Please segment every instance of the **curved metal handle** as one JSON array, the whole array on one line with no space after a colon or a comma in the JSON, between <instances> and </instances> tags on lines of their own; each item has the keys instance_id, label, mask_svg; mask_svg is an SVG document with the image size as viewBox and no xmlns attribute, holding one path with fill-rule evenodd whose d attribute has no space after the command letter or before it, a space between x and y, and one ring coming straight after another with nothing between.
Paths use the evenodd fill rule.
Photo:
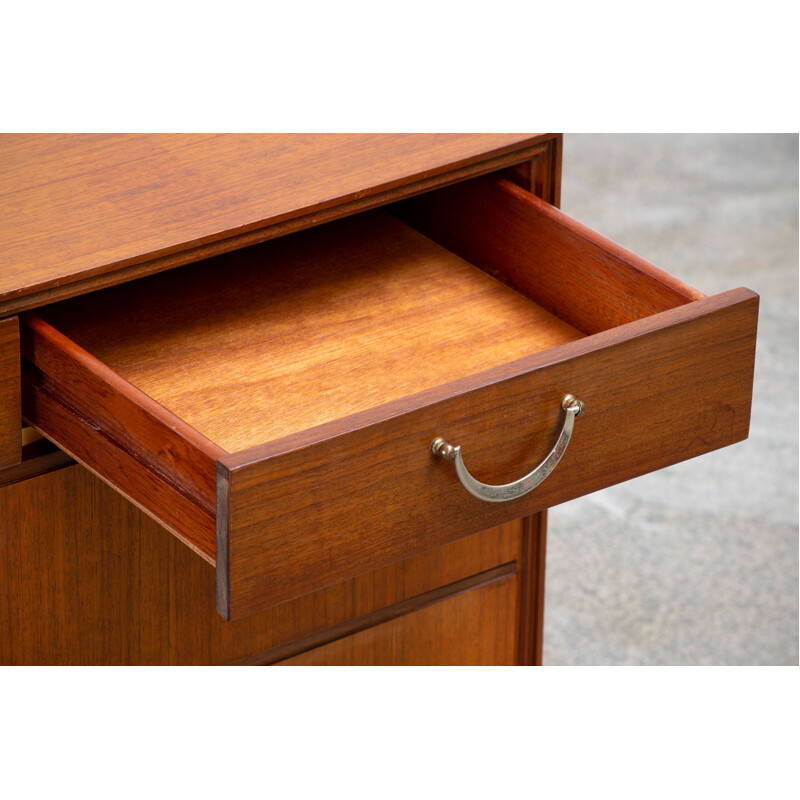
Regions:
<instances>
[{"instance_id":1,"label":"curved metal handle","mask_svg":"<svg viewBox=\"0 0 800 800\"><path fill-rule=\"evenodd\" d=\"M435 438L430 446L431 452L436 456L446 460L454 461L456 473L461 483L468 492L477 498L489 502L503 502L518 498L528 493L546 479L556 467L565 452L571 438L575 418L583 414L585 410L585 404L569 393L562 400L561 405L565 412L564 424L555 445L545 459L527 475L515 482L502 485L490 485L479 482L470 474L465 465L461 453L461 447L451 445L441 437Z\"/></svg>"}]
</instances>

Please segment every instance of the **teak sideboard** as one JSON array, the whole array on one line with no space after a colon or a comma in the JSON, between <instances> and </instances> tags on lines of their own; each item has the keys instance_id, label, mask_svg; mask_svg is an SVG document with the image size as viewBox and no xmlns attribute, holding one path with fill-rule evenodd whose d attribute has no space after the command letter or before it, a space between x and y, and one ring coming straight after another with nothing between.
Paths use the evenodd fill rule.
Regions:
<instances>
[{"instance_id":1,"label":"teak sideboard","mask_svg":"<svg viewBox=\"0 0 800 800\"><path fill-rule=\"evenodd\" d=\"M743 288L708 297L559 211L562 140L558 134L199 135L7 135L0 137L0 664L541 664L547 509L559 503L744 439L749 427L759 297Z\"/></svg>"}]
</instances>

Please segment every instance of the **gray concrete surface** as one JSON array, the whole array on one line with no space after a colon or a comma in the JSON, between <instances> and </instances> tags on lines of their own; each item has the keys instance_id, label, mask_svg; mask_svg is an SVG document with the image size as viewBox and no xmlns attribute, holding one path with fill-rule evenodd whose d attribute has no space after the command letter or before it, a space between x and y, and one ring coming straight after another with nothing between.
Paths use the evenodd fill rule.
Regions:
<instances>
[{"instance_id":1,"label":"gray concrete surface","mask_svg":"<svg viewBox=\"0 0 800 800\"><path fill-rule=\"evenodd\" d=\"M565 135L562 204L566 212L708 294L746 285L761 295L751 434L747 441L563 505L550 511L547 569L544 664L684 664L777 665L798 664L798 135L693 135Z\"/></svg>"}]
</instances>

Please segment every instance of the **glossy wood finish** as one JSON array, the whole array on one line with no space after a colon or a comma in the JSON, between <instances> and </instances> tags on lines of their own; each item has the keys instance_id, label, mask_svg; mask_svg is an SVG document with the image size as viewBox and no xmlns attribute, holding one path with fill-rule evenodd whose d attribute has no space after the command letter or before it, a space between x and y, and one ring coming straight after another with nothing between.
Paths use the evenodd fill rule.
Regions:
<instances>
[{"instance_id":1,"label":"glossy wood finish","mask_svg":"<svg viewBox=\"0 0 800 800\"><path fill-rule=\"evenodd\" d=\"M20 462L22 445L21 434L20 361L19 328L17 318L0 320L0 470Z\"/></svg>"},{"instance_id":2,"label":"glossy wood finish","mask_svg":"<svg viewBox=\"0 0 800 800\"><path fill-rule=\"evenodd\" d=\"M441 244L543 306L560 318L589 334L598 333L706 296L647 261L583 225L544 201L506 180L484 178L440 190L400 204L395 213Z\"/></svg>"},{"instance_id":3,"label":"glossy wood finish","mask_svg":"<svg viewBox=\"0 0 800 800\"><path fill-rule=\"evenodd\" d=\"M218 607L223 615L235 618L315 588L437 546L462 536L542 509L746 438L749 424L758 297L743 288L698 301L557 348L366 413L221 460L217 547ZM541 460L554 442L562 422L561 398L569 391L585 401L588 412L577 421L572 443L555 472L534 492L508 503L485 504L467 494L456 478L452 465L432 457L427 446L437 434L461 445L471 472L489 483L511 482Z\"/></svg>"},{"instance_id":4,"label":"glossy wood finish","mask_svg":"<svg viewBox=\"0 0 800 800\"><path fill-rule=\"evenodd\" d=\"M238 621L224 622L214 609L214 570L108 486L82 468L75 466L0 488L0 586L0 664L217 664L262 661L279 648L335 628L347 636L362 620L410 599L409 608L417 608L429 593L511 563L521 577L522 521L462 539L445 547ZM493 626L505 625L506 615L491 621L484 611L484 628L469 630L479 636L496 637ZM515 628L513 616L509 627L513 638ZM485 647L479 643L460 647Z\"/></svg>"},{"instance_id":5,"label":"glossy wood finish","mask_svg":"<svg viewBox=\"0 0 800 800\"><path fill-rule=\"evenodd\" d=\"M380 205L448 183L527 161L553 149L554 134L57 134L38 135L4 134L0 139L0 316L205 258Z\"/></svg>"},{"instance_id":6,"label":"glossy wood finish","mask_svg":"<svg viewBox=\"0 0 800 800\"><path fill-rule=\"evenodd\" d=\"M507 575L489 580L478 587L459 592L407 615L403 615L279 662L288 666L335 665L398 666L514 665L515 650L514 631L516 588L514 575Z\"/></svg>"},{"instance_id":7,"label":"glossy wood finish","mask_svg":"<svg viewBox=\"0 0 800 800\"><path fill-rule=\"evenodd\" d=\"M120 377L137 389L137 406L151 399L174 415L156 434L156 447L176 418L184 424L179 437L188 437L189 427L218 446L217 457L276 440L582 337L582 333L380 209L149 279L62 303L37 313L62 335L101 363L93 368L111 385ZM104 430L131 413L120 409L112 420L102 418ZM89 379L71 375L63 382L76 384L70 395ZM213 485L204 480L201 489L204 498L213 498ZM39 368L48 375L56 370L49 361ZM32 352L29 360L38 364L43 356ZM125 432L113 430L114 439Z\"/></svg>"}]
</instances>

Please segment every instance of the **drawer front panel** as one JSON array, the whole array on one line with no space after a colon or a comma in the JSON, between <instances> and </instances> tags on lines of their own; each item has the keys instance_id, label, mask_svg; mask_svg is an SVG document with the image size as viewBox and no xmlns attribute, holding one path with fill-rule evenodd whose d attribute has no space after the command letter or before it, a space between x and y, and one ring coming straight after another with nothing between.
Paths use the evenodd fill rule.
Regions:
<instances>
[{"instance_id":1,"label":"drawer front panel","mask_svg":"<svg viewBox=\"0 0 800 800\"><path fill-rule=\"evenodd\" d=\"M413 555L452 540L744 439L749 428L758 297L743 288L691 303L419 395L390 408L386 406L219 460L217 532L217 608L227 618L239 617ZM507 503L487 503L470 496L458 482L452 464L432 457L428 446L437 435L461 445L469 471L486 483L505 483L521 477L551 449L562 423L561 397L570 392L586 403L586 413L576 421L572 442L557 469L532 493Z\"/></svg>"},{"instance_id":2,"label":"drawer front panel","mask_svg":"<svg viewBox=\"0 0 800 800\"><path fill-rule=\"evenodd\" d=\"M19 463L21 455L20 362L19 329L17 317L0 320L0 469Z\"/></svg>"}]
</instances>

